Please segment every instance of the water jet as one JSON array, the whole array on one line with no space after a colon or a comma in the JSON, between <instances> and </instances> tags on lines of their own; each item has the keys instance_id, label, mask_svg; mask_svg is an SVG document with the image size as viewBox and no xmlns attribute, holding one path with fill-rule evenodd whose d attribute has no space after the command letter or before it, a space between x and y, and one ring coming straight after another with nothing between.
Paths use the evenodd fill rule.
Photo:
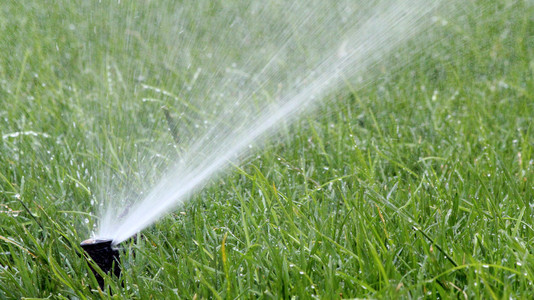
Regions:
<instances>
[{"instance_id":1,"label":"water jet","mask_svg":"<svg viewBox=\"0 0 534 300\"><path fill-rule=\"evenodd\" d=\"M88 239L83 241L80 245L85 252L104 273L109 274L112 272L115 276L119 277L121 272L119 264L119 250L113 247L113 240L109 239ZM104 289L104 279L91 265L91 269L101 289Z\"/></svg>"},{"instance_id":2,"label":"water jet","mask_svg":"<svg viewBox=\"0 0 534 300\"><path fill-rule=\"evenodd\" d=\"M248 1L237 1L236 7L228 5L225 11L198 23L199 14L195 6L181 6L171 13L164 12L160 18L170 26L178 36L167 36L160 30L146 32L145 36L154 36L162 39L172 52L161 56L161 60L190 80L173 78L156 85L140 84L139 91L143 95L159 97L157 110L162 108L174 143L169 143L167 133L164 139L151 138L146 150L135 155L146 160L145 180L139 180L139 189L144 191L142 196L128 196L128 191L119 186L112 193L120 193L99 204L100 214L98 226L94 236L110 238L116 243L122 242L155 222L166 214L187 201L194 193L225 172L249 153L252 144L261 144L263 139L273 135L282 124L288 124L317 107L320 101L334 101L328 97L358 77L356 84L363 86L380 78L379 68L415 37L424 45L430 45L425 33L433 27L433 13L445 14L446 10L440 1L417 0L401 1L347 1L331 2L312 0L307 1L276 1L272 3L244 5ZM174 53L191 53L190 61L184 66L184 57ZM402 62L397 62L394 68L402 68ZM181 125L179 137L175 127ZM171 113L177 114L176 123ZM197 53L196 48L205 49ZM192 30L189 24L197 26Z\"/></svg>"}]
</instances>

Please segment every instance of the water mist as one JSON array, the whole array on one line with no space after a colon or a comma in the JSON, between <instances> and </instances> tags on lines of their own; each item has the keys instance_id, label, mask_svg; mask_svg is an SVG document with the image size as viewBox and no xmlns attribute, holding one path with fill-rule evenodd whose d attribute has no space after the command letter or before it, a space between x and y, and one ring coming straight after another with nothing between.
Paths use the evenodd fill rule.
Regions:
<instances>
[{"instance_id":1,"label":"water mist","mask_svg":"<svg viewBox=\"0 0 534 300\"><path fill-rule=\"evenodd\" d=\"M293 120L328 94L342 87L347 80L359 79L358 85L374 81L373 68L391 55L406 42L432 28L432 18L441 1L408 0L390 1L359 1L343 1L332 3L325 1L280 1L234 4L238 9L224 3L211 18L194 20L195 12L205 1L173 11L153 12L161 23L173 29L166 33L138 30L147 34L152 33L166 40L169 52L159 52L169 65L189 70L190 78L173 86L154 86L139 83L140 88L172 98L178 111L183 111L183 128L195 123L194 130L182 132L178 147L183 150L166 168L155 185L144 195L121 200L113 199L103 206L100 222L95 238L112 240L114 244L120 243L153 223L167 213L183 203L197 190L223 171L230 163L236 163L248 150L250 144L273 133L279 124Z\"/></svg>"}]
</instances>

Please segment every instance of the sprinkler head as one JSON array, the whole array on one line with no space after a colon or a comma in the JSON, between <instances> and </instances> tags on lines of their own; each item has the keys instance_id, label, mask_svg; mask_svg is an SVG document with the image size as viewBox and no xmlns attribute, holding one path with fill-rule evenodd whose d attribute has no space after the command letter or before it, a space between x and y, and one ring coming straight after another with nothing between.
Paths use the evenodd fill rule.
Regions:
<instances>
[{"instance_id":1,"label":"sprinkler head","mask_svg":"<svg viewBox=\"0 0 534 300\"><path fill-rule=\"evenodd\" d=\"M87 254L101 269L104 273L108 274L112 271L115 276L119 277L121 271L119 265L119 251L112 247L112 240L90 239L83 241L80 245ZM105 288L104 284L104 280L96 270L91 266L92 271L101 289Z\"/></svg>"}]
</instances>

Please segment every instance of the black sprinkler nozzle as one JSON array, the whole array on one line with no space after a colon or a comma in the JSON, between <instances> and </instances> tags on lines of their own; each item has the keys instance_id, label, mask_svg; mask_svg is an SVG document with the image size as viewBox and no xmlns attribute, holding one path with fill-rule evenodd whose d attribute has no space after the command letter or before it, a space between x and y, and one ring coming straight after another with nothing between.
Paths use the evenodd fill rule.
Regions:
<instances>
[{"instance_id":1,"label":"black sprinkler nozzle","mask_svg":"<svg viewBox=\"0 0 534 300\"><path fill-rule=\"evenodd\" d=\"M87 254L101 269L104 273L108 274L112 271L115 276L119 277L121 272L119 265L119 250L112 247L112 240L89 239L84 241L80 245ZM105 287L103 277L91 266L92 271L102 291Z\"/></svg>"}]
</instances>

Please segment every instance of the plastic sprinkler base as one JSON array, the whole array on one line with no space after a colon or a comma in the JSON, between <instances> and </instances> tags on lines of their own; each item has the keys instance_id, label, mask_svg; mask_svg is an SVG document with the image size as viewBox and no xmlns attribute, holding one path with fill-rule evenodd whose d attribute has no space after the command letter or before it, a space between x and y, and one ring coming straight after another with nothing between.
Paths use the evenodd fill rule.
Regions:
<instances>
[{"instance_id":1,"label":"plastic sprinkler base","mask_svg":"<svg viewBox=\"0 0 534 300\"><path fill-rule=\"evenodd\" d=\"M100 268L104 273L108 274L112 271L115 276L119 277L121 272L119 265L119 251L112 247L112 240L90 239L83 241L80 245L87 254ZM104 283L104 279L91 265L91 269L101 289L104 290L105 286Z\"/></svg>"}]
</instances>

